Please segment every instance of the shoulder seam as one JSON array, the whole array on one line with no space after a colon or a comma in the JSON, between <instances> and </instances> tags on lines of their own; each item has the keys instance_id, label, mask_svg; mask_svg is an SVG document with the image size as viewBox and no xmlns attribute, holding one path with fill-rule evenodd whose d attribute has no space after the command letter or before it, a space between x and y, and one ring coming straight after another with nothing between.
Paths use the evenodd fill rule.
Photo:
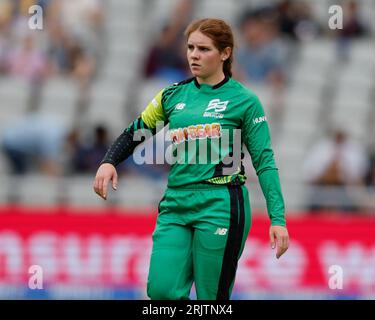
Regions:
<instances>
[{"instance_id":1,"label":"shoulder seam","mask_svg":"<svg viewBox=\"0 0 375 320\"><path fill-rule=\"evenodd\" d=\"M177 86L182 85L192 82L194 79L194 77L192 77L181 81L177 83L174 84Z\"/></svg>"},{"instance_id":2,"label":"shoulder seam","mask_svg":"<svg viewBox=\"0 0 375 320\"><path fill-rule=\"evenodd\" d=\"M194 77L188 79L186 79L172 85L166 88L165 89L162 94L162 100L161 98L162 105L164 104L166 99L180 86L187 84L193 81L194 79Z\"/></svg>"}]
</instances>

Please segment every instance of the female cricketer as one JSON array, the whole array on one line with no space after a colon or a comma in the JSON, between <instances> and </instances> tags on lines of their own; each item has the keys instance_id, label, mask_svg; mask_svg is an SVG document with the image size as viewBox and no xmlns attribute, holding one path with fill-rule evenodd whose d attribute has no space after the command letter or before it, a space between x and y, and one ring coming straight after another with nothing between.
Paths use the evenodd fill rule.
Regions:
<instances>
[{"instance_id":1,"label":"female cricketer","mask_svg":"<svg viewBox=\"0 0 375 320\"><path fill-rule=\"evenodd\" d=\"M285 220L284 203L277 168L275 164L267 121L263 108L256 95L233 78L231 70L234 43L232 30L224 21L217 19L203 19L190 23L185 32L187 43L187 58L193 77L160 91L141 114L111 145L99 167L94 182L94 191L106 200L108 184L112 181L112 186L116 191L118 179L115 167L131 155L142 139L134 139L138 130L151 130L155 132L157 122L162 121L169 124L170 137L174 145L185 148L189 143L205 142L212 149L217 149L218 142L224 138L224 133L240 130L241 144L236 143L234 138L229 139L229 145L218 152L218 158L208 156L208 161L204 164L191 161L196 155L188 152L185 161L177 161L171 165L167 188L158 208L158 216L153 236L153 243L146 294L152 299L164 300L171 299L189 299L191 287L195 284L197 299L212 300L230 300L239 258L242 253L251 225L251 214L248 191L244 184L246 178L242 164L230 167L225 160L239 150L242 155L242 141L248 149L266 201L270 224L269 235L272 249L277 247L276 258L280 257L289 247L289 238Z\"/></svg>"}]
</instances>

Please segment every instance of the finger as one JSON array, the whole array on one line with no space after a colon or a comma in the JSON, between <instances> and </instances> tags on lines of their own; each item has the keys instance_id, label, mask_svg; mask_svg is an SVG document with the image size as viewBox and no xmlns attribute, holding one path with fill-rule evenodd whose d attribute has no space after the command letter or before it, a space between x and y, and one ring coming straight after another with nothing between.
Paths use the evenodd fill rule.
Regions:
<instances>
[{"instance_id":1,"label":"finger","mask_svg":"<svg viewBox=\"0 0 375 320\"><path fill-rule=\"evenodd\" d=\"M287 249L286 250L288 249L289 245L289 238L288 236L284 236L283 239L283 247Z\"/></svg>"},{"instance_id":2,"label":"finger","mask_svg":"<svg viewBox=\"0 0 375 320\"><path fill-rule=\"evenodd\" d=\"M286 251L288 249L285 247L278 247L278 250L276 256L278 260Z\"/></svg>"},{"instance_id":3,"label":"finger","mask_svg":"<svg viewBox=\"0 0 375 320\"><path fill-rule=\"evenodd\" d=\"M281 240L280 236L276 236L277 238L276 243L277 241L277 248L276 257L279 258L282 254L283 247L282 244L282 238Z\"/></svg>"},{"instance_id":4,"label":"finger","mask_svg":"<svg viewBox=\"0 0 375 320\"><path fill-rule=\"evenodd\" d=\"M281 248L279 247L278 246L276 254L276 257L278 260L281 255Z\"/></svg>"},{"instance_id":5,"label":"finger","mask_svg":"<svg viewBox=\"0 0 375 320\"><path fill-rule=\"evenodd\" d=\"M284 252L284 247L282 245L278 244L277 249L276 258L279 259L282 255Z\"/></svg>"},{"instance_id":6,"label":"finger","mask_svg":"<svg viewBox=\"0 0 375 320\"><path fill-rule=\"evenodd\" d=\"M284 248L283 244L283 240L281 236L279 235L277 235L277 247L282 249Z\"/></svg>"},{"instance_id":7,"label":"finger","mask_svg":"<svg viewBox=\"0 0 375 320\"><path fill-rule=\"evenodd\" d=\"M270 234L270 240L271 248L274 249L275 249L275 235L273 231L270 231L269 236Z\"/></svg>"},{"instance_id":8,"label":"finger","mask_svg":"<svg viewBox=\"0 0 375 320\"><path fill-rule=\"evenodd\" d=\"M101 196L103 199L103 180L105 180L101 178L102 179L99 179L98 184L98 188L99 194L98 192L99 196Z\"/></svg>"},{"instance_id":9,"label":"finger","mask_svg":"<svg viewBox=\"0 0 375 320\"><path fill-rule=\"evenodd\" d=\"M115 190L117 190L118 181L118 177L117 173L114 173L114 175L112 181L112 188Z\"/></svg>"},{"instance_id":10,"label":"finger","mask_svg":"<svg viewBox=\"0 0 375 320\"><path fill-rule=\"evenodd\" d=\"M95 193L100 196L101 196L100 189L100 179L96 178L95 180L94 187Z\"/></svg>"},{"instance_id":11,"label":"finger","mask_svg":"<svg viewBox=\"0 0 375 320\"><path fill-rule=\"evenodd\" d=\"M280 245L278 245L278 248L276 256L278 258L280 257L287 251L288 247L288 237L282 237L284 238L280 241Z\"/></svg>"},{"instance_id":12,"label":"finger","mask_svg":"<svg viewBox=\"0 0 375 320\"><path fill-rule=\"evenodd\" d=\"M96 177L94 180L93 186L93 190L96 191L94 192L98 194L98 182Z\"/></svg>"},{"instance_id":13,"label":"finger","mask_svg":"<svg viewBox=\"0 0 375 320\"><path fill-rule=\"evenodd\" d=\"M103 193L103 198L105 199L107 198L107 194L109 179L104 179L103 184L103 191L102 195Z\"/></svg>"}]
</instances>

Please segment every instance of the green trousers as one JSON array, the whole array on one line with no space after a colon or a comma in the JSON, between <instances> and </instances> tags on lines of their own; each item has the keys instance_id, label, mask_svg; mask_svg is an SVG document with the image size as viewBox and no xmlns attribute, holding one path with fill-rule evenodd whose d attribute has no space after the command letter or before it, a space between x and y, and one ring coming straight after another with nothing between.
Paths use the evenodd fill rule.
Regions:
<instances>
[{"instance_id":1,"label":"green trousers","mask_svg":"<svg viewBox=\"0 0 375 320\"><path fill-rule=\"evenodd\" d=\"M237 267L251 224L251 216L248 191L245 186L210 185L206 184L196 184L192 186L167 189L159 205L159 211L156 226L153 235L153 243L147 287L147 294L151 299L166 300L189 299L190 291L194 282L198 300L229 300L232 291Z\"/></svg>"}]
</instances>

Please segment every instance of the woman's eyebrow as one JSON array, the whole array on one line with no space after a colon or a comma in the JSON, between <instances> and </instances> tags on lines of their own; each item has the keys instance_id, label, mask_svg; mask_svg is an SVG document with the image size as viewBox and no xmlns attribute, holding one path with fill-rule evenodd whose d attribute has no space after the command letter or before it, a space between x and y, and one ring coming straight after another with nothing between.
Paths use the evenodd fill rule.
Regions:
<instances>
[{"instance_id":1,"label":"woman's eyebrow","mask_svg":"<svg viewBox=\"0 0 375 320\"><path fill-rule=\"evenodd\" d=\"M199 43L193 43L189 42L186 44L191 45L193 45L201 47L208 47L211 45L207 44Z\"/></svg>"}]
</instances>

